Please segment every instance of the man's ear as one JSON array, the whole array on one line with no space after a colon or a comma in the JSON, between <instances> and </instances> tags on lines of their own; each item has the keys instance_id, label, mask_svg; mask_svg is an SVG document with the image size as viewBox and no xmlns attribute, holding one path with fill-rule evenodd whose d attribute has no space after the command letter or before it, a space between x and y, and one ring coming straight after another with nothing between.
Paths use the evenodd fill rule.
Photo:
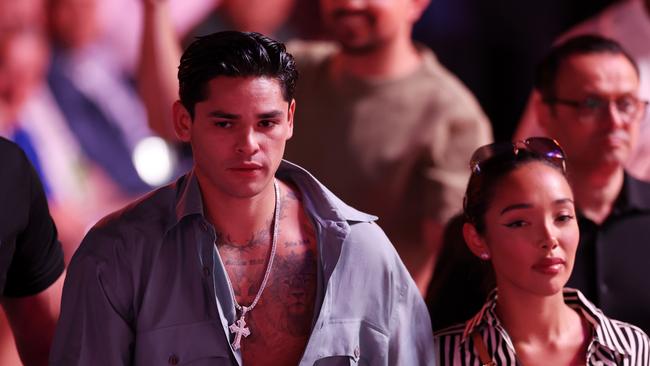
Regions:
<instances>
[{"instance_id":1,"label":"man's ear","mask_svg":"<svg viewBox=\"0 0 650 366\"><path fill-rule=\"evenodd\" d=\"M287 140L291 138L293 134L294 122L296 103L295 99L292 99L289 105L288 114L288 131Z\"/></svg>"},{"instance_id":2,"label":"man's ear","mask_svg":"<svg viewBox=\"0 0 650 366\"><path fill-rule=\"evenodd\" d=\"M466 244L472 253L481 259L486 260L490 258L490 254L489 249L486 244L483 238L477 231L474 225L466 222L463 226L463 236L465 240Z\"/></svg>"},{"instance_id":3,"label":"man's ear","mask_svg":"<svg viewBox=\"0 0 650 366\"><path fill-rule=\"evenodd\" d=\"M189 142L191 138L192 118L189 113L185 107L181 102L177 100L173 105L173 117L174 129L179 139L184 142Z\"/></svg>"}]
</instances>

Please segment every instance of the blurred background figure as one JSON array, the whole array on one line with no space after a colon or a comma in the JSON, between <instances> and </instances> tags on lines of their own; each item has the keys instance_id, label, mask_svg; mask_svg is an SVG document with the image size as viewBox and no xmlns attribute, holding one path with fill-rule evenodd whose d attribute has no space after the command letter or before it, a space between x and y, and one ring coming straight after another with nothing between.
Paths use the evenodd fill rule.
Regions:
<instances>
[{"instance_id":1,"label":"blurred background figure","mask_svg":"<svg viewBox=\"0 0 650 366\"><path fill-rule=\"evenodd\" d=\"M134 154L139 143L152 134L148 130L145 111L129 75L114 57L115 53L98 43L99 31L97 12L98 0L47 0L48 23L52 42L52 56L47 77L48 85L69 128L86 156L103 169L126 197L134 197L147 191L159 184L166 183L171 176L171 165L158 180L145 182L146 176L136 170ZM165 159L163 154L159 159Z\"/></svg>"},{"instance_id":2,"label":"blurred background figure","mask_svg":"<svg viewBox=\"0 0 650 366\"><path fill-rule=\"evenodd\" d=\"M21 146L30 160L41 178L45 192L51 205L52 214L57 222L63 223L60 227L61 239L69 243L78 243L86 229L81 221L80 211L74 212L74 201L68 201L64 204L68 192L75 189L76 184L70 184L83 171L71 168L77 165L64 157L75 148L66 142L58 144L59 138L65 135L65 127L59 128L55 125L57 120L56 114L43 113L47 98L38 97L44 96L43 83L47 65L48 55L47 45L42 29L24 27L30 22L24 22L20 26L2 27L0 34L0 135L10 138ZM0 321L0 365L20 365L12 334L3 312ZM37 115L44 115L55 123L39 119ZM54 301L58 307L60 289ZM4 202L3 209L11 209ZM9 181L15 177L3 177ZM0 0L0 7L6 2ZM65 161L71 164L58 164Z\"/></svg>"},{"instance_id":3,"label":"blurred background figure","mask_svg":"<svg viewBox=\"0 0 650 366\"><path fill-rule=\"evenodd\" d=\"M45 74L49 55L45 36L39 28L35 28L4 33L0 36L0 75L5 75L2 79L0 95L0 134L16 142L26 153L39 173L55 220L59 224L60 238L67 247L66 254L69 257L80 241L88 226L112 209L124 202L124 196L103 170L87 159L65 119L45 82Z\"/></svg>"},{"instance_id":4,"label":"blurred background figure","mask_svg":"<svg viewBox=\"0 0 650 366\"><path fill-rule=\"evenodd\" d=\"M429 3L425 0L320 0L321 17L334 42L292 42L287 47L295 56L301 80L296 89L296 125L293 138L287 145L286 158L309 169L341 198L355 207L379 217L379 225L385 230L423 294L431 276L443 228L447 220L460 210L463 190L468 177L466 162L473 149L492 141L491 126L474 97L458 79L440 64L432 50L411 40L412 27Z\"/></svg>"},{"instance_id":5,"label":"blurred background figure","mask_svg":"<svg viewBox=\"0 0 650 366\"><path fill-rule=\"evenodd\" d=\"M623 0L609 7L596 16L575 27L560 37L559 42L574 36L584 34L598 34L616 40L626 49L635 60L639 68L641 79L640 83L639 96L647 100L650 98L650 0ZM646 113L641 128L639 142L626 163L626 167L629 173L644 180L650 180L650 114ZM533 92L515 135L516 139L533 135L540 135L545 132L539 125L539 121L533 107L540 97L539 93Z\"/></svg>"},{"instance_id":6,"label":"blurred background figure","mask_svg":"<svg viewBox=\"0 0 650 366\"><path fill-rule=\"evenodd\" d=\"M98 33L97 44L113 53L114 59L118 60L119 64L127 73L132 74L137 70L138 61L140 53L144 14L143 0L98 0L96 4L96 13ZM171 29L173 33L183 36L187 34L218 7L222 0L169 0Z\"/></svg>"},{"instance_id":7,"label":"blurred background figure","mask_svg":"<svg viewBox=\"0 0 650 366\"><path fill-rule=\"evenodd\" d=\"M0 300L6 319L3 315L0 327L0 362L4 365L20 365L12 340L13 332L22 362L28 366L40 366L47 365L48 355L59 310L64 267L63 252L57 237L56 227L49 213L46 197L36 172L32 167L27 157L19 147L4 138L0 138L0 231ZM14 353L5 353L4 349L14 349ZM6 324L7 318L12 329Z\"/></svg>"}]
</instances>

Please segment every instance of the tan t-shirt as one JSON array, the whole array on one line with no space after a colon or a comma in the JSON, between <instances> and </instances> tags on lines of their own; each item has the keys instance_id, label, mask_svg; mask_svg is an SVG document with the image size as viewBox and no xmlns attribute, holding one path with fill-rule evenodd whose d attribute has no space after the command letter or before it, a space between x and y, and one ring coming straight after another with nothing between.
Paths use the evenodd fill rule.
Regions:
<instances>
[{"instance_id":1,"label":"tan t-shirt","mask_svg":"<svg viewBox=\"0 0 650 366\"><path fill-rule=\"evenodd\" d=\"M329 62L337 47L331 43L317 42L291 42L288 50L295 56L300 74L296 94L297 105L293 138L288 142L285 156L291 161L303 166L348 204L379 217L379 223L399 250L403 243L420 242L420 223L423 217L432 217L443 223L460 210L469 173L468 162L471 154L479 146L492 141L491 127L476 100L460 81L444 68L429 49L420 47L424 62L420 68L410 75L394 80L359 80L351 77L335 82L328 77Z\"/></svg>"}]
</instances>

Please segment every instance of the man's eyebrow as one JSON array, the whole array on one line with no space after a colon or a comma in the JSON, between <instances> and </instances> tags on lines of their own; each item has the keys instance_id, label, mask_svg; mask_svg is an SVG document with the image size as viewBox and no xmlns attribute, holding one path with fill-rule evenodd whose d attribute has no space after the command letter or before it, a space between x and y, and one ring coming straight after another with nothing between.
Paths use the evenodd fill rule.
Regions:
<instances>
[{"instance_id":1,"label":"man's eyebrow","mask_svg":"<svg viewBox=\"0 0 650 366\"><path fill-rule=\"evenodd\" d=\"M218 110L214 111L213 111L208 114L210 117L226 119L239 119L240 117L239 115L225 112Z\"/></svg>"},{"instance_id":2,"label":"man's eyebrow","mask_svg":"<svg viewBox=\"0 0 650 366\"><path fill-rule=\"evenodd\" d=\"M282 111L278 110L272 110L272 111L261 113L257 115L258 118L263 119L274 118L278 117L282 115Z\"/></svg>"}]
</instances>

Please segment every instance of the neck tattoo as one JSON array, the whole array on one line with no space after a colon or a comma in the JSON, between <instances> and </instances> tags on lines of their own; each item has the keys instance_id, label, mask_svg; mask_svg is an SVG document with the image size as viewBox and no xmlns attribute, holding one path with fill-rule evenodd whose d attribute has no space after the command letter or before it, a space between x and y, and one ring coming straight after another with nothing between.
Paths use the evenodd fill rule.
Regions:
<instances>
[{"instance_id":1,"label":"neck tattoo","mask_svg":"<svg viewBox=\"0 0 650 366\"><path fill-rule=\"evenodd\" d=\"M279 186L276 180L274 178L275 204L273 222L273 227L271 247L268 263L261 285L252 303L247 306L242 306L237 302L229 276L226 273L226 277L236 310L241 312L239 319L229 326L230 332L235 334L235 338L232 344L233 350L240 350L242 338L246 338L251 334L249 329L246 325L245 316L254 309L260 298L269 278L275 255L278 235L280 204L280 197Z\"/></svg>"}]
</instances>

